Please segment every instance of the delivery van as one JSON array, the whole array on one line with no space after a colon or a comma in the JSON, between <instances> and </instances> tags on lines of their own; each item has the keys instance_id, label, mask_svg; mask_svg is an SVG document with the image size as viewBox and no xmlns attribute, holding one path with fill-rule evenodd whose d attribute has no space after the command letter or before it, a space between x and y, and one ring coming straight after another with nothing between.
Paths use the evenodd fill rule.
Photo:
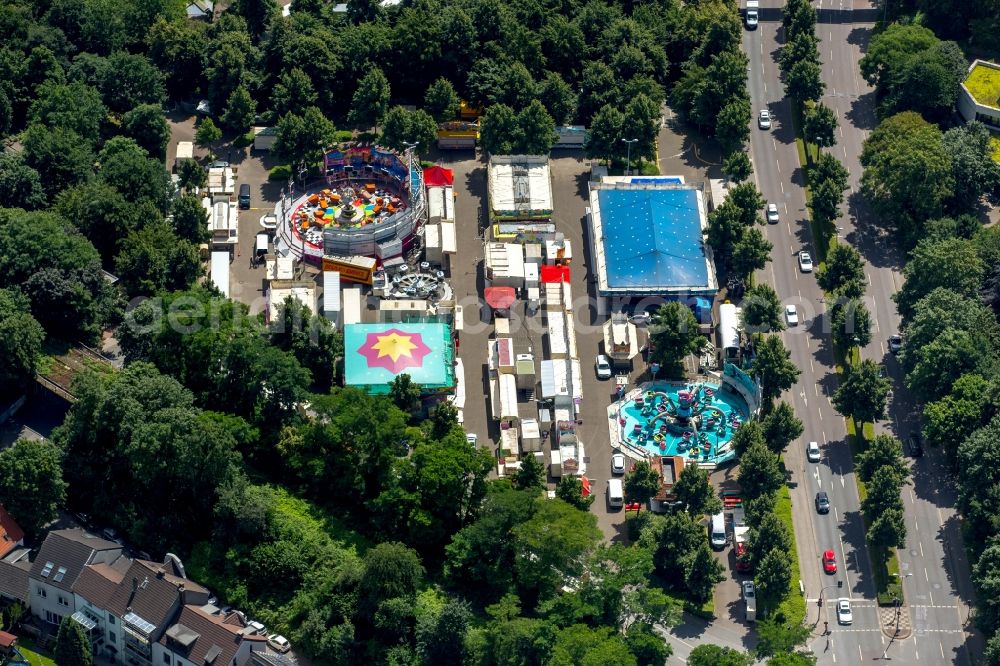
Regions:
<instances>
[{"instance_id":1,"label":"delivery van","mask_svg":"<svg viewBox=\"0 0 1000 666\"><path fill-rule=\"evenodd\" d=\"M720 512L711 517L709 527L709 538L711 547L715 550L720 550L724 549L727 543L727 536L725 526L725 522L724 513Z\"/></svg>"},{"instance_id":2,"label":"delivery van","mask_svg":"<svg viewBox=\"0 0 1000 666\"><path fill-rule=\"evenodd\" d=\"M611 507L622 507L624 503L623 485L621 479L610 479L607 483L607 487L608 505Z\"/></svg>"}]
</instances>

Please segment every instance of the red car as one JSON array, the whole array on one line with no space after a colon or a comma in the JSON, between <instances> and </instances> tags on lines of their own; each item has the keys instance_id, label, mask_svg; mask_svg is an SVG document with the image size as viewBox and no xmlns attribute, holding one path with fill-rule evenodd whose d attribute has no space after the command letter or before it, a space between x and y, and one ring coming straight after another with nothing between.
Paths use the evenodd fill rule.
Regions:
<instances>
[{"instance_id":1,"label":"red car","mask_svg":"<svg viewBox=\"0 0 1000 666\"><path fill-rule=\"evenodd\" d=\"M749 572L751 568L745 542L737 542L735 545L735 550L736 562L735 566L737 571L742 572Z\"/></svg>"},{"instance_id":2,"label":"red car","mask_svg":"<svg viewBox=\"0 0 1000 666\"><path fill-rule=\"evenodd\" d=\"M823 559L823 569L828 574L834 574L837 570L837 563L835 555L832 550L826 550L823 554L822 561Z\"/></svg>"}]
</instances>

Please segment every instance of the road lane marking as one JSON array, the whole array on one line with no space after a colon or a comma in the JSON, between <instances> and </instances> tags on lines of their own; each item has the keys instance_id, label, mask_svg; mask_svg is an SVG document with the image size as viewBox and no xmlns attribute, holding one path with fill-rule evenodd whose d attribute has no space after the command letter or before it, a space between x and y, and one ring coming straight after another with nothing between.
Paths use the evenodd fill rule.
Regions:
<instances>
[{"instance_id":1,"label":"road lane marking","mask_svg":"<svg viewBox=\"0 0 1000 666\"><path fill-rule=\"evenodd\" d=\"M819 386L814 384L814 395L817 397L819 397L818 387Z\"/></svg>"},{"instance_id":2,"label":"road lane marking","mask_svg":"<svg viewBox=\"0 0 1000 666\"><path fill-rule=\"evenodd\" d=\"M943 659L945 659L945 654L944 650L943 643L939 641L939 645L941 657Z\"/></svg>"},{"instance_id":3,"label":"road lane marking","mask_svg":"<svg viewBox=\"0 0 1000 666\"><path fill-rule=\"evenodd\" d=\"M915 532L919 532L919 522L916 518L914 521L915 527Z\"/></svg>"},{"instance_id":4,"label":"road lane marking","mask_svg":"<svg viewBox=\"0 0 1000 666\"><path fill-rule=\"evenodd\" d=\"M863 662L864 660L863 654L862 651L861 646L862 645L858 644L859 656L859 663Z\"/></svg>"},{"instance_id":5,"label":"road lane marking","mask_svg":"<svg viewBox=\"0 0 1000 666\"><path fill-rule=\"evenodd\" d=\"M814 360L811 358L810 359L809 358L811 371L814 375L815 373Z\"/></svg>"},{"instance_id":6,"label":"road lane marking","mask_svg":"<svg viewBox=\"0 0 1000 666\"><path fill-rule=\"evenodd\" d=\"M920 552L920 555L923 559L924 555L923 548L922 546L922 542L918 542L918 544Z\"/></svg>"},{"instance_id":7,"label":"road lane marking","mask_svg":"<svg viewBox=\"0 0 1000 666\"><path fill-rule=\"evenodd\" d=\"M828 444L828 439L826 435L825 431L823 431L821 432L824 443L824 444Z\"/></svg>"},{"instance_id":8,"label":"road lane marking","mask_svg":"<svg viewBox=\"0 0 1000 666\"><path fill-rule=\"evenodd\" d=\"M820 420L823 420L822 411L821 409L817 409L817 411L819 415Z\"/></svg>"},{"instance_id":9,"label":"road lane marking","mask_svg":"<svg viewBox=\"0 0 1000 666\"><path fill-rule=\"evenodd\" d=\"M779 186L782 192L783 193L784 193L783 182L784 181L779 180ZM780 171L780 166L779 169Z\"/></svg>"},{"instance_id":10,"label":"road lane marking","mask_svg":"<svg viewBox=\"0 0 1000 666\"><path fill-rule=\"evenodd\" d=\"M929 577L927 568L925 566L924 570L925 576L925 582L929 582Z\"/></svg>"}]
</instances>

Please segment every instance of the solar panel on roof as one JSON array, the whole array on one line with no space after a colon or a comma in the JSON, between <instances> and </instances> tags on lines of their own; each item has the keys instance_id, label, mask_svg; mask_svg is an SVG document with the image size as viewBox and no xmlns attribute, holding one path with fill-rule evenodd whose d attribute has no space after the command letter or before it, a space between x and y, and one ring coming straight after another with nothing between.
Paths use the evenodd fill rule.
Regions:
<instances>
[{"instance_id":1,"label":"solar panel on roof","mask_svg":"<svg viewBox=\"0 0 1000 666\"><path fill-rule=\"evenodd\" d=\"M133 627L148 636L157 628L151 623L133 612L128 612L123 618L123 622Z\"/></svg>"}]
</instances>

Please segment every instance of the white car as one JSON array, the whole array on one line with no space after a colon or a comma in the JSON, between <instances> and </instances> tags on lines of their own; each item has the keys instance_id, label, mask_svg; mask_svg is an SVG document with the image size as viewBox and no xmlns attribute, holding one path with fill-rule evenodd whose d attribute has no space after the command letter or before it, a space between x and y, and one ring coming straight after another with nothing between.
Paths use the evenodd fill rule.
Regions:
<instances>
[{"instance_id":1,"label":"white car","mask_svg":"<svg viewBox=\"0 0 1000 666\"><path fill-rule=\"evenodd\" d=\"M467 443L471 445L472 447L476 447L478 442L478 438L477 434L473 433L467 433L466 436Z\"/></svg>"},{"instance_id":2,"label":"white car","mask_svg":"<svg viewBox=\"0 0 1000 666\"><path fill-rule=\"evenodd\" d=\"M652 317L650 313L646 312L638 312L629 316L629 322L640 327L648 326Z\"/></svg>"},{"instance_id":3,"label":"white car","mask_svg":"<svg viewBox=\"0 0 1000 666\"><path fill-rule=\"evenodd\" d=\"M742 584L742 594L745 599L755 599L755 586L752 580L743 580L741 586Z\"/></svg>"},{"instance_id":4,"label":"white car","mask_svg":"<svg viewBox=\"0 0 1000 666\"><path fill-rule=\"evenodd\" d=\"M807 457L810 462L819 462L821 458L821 451L817 441L812 441L807 444Z\"/></svg>"},{"instance_id":5,"label":"white car","mask_svg":"<svg viewBox=\"0 0 1000 666\"><path fill-rule=\"evenodd\" d=\"M853 616L850 601L846 598L840 598L837 602L837 618L839 623L845 625L853 624Z\"/></svg>"},{"instance_id":6,"label":"white car","mask_svg":"<svg viewBox=\"0 0 1000 666\"><path fill-rule=\"evenodd\" d=\"M793 326L797 325L799 321L796 306L791 304L785 306L785 315L788 325Z\"/></svg>"},{"instance_id":7,"label":"white car","mask_svg":"<svg viewBox=\"0 0 1000 666\"><path fill-rule=\"evenodd\" d=\"M758 124L760 129L771 129L771 117L768 110L760 110L758 117Z\"/></svg>"},{"instance_id":8,"label":"white car","mask_svg":"<svg viewBox=\"0 0 1000 666\"><path fill-rule=\"evenodd\" d=\"M810 253L807 251L799 251L798 258L800 269L803 273L809 273L813 271L813 264Z\"/></svg>"},{"instance_id":9,"label":"white car","mask_svg":"<svg viewBox=\"0 0 1000 666\"><path fill-rule=\"evenodd\" d=\"M621 475L625 473L625 465L626 463L624 454L616 453L611 456L611 467L613 475Z\"/></svg>"},{"instance_id":10,"label":"white car","mask_svg":"<svg viewBox=\"0 0 1000 666\"><path fill-rule=\"evenodd\" d=\"M272 634L267 638L267 643L271 648L280 653L287 653L290 649L290 643L286 638L278 634Z\"/></svg>"},{"instance_id":11,"label":"white car","mask_svg":"<svg viewBox=\"0 0 1000 666\"><path fill-rule=\"evenodd\" d=\"M275 231L277 224L277 220L276 216L272 213L264 215L260 219L260 226L266 230L271 231Z\"/></svg>"},{"instance_id":12,"label":"white car","mask_svg":"<svg viewBox=\"0 0 1000 666\"><path fill-rule=\"evenodd\" d=\"M602 354L598 354L595 361L596 374L598 378L603 380L610 379L612 375L611 367L607 357Z\"/></svg>"},{"instance_id":13,"label":"white car","mask_svg":"<svg viewBox=\"0 0 1000 666\"><path fill-rule=\"evenodd\" d=\"M767 222L771 224L777 224L779 221L779 215L777 205L773 203L769 203L766 207L766 214Z\"/></svg>"}]
</instances>

